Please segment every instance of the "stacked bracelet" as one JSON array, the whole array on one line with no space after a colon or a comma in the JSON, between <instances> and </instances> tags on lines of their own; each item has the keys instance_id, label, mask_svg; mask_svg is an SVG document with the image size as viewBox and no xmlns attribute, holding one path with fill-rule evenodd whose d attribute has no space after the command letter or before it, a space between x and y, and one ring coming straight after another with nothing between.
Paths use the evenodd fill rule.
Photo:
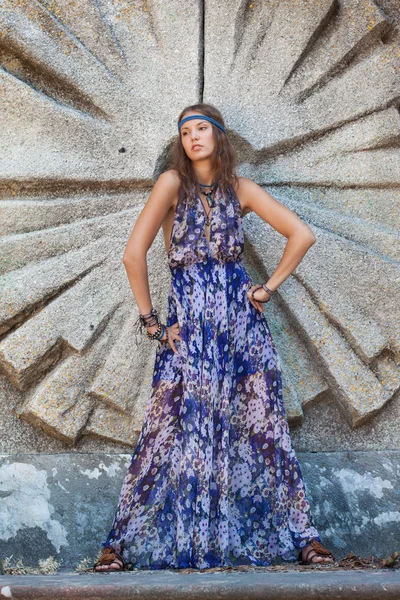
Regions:
<instances>
[{"instance_id":1,"label":"stacked bracelet","mask_svg":"<svg viewBox=\"0 0 400 600\"><path fill-rule=\"evenodd\" d=\"M154 325L157 325L157 330L153 333L147 332L147 337L150 339L161 340L166 332L166 340L161 341L168 341L168 330L166 326L160 322L157 310L153 307L150 312L146 314L140 314L137 320L134 325L137 334L140 329L140 332L143 332L143 327L148 328Z\"/></svg>"},{"instance_id":2,"label":"stacked bracelet","mask_svg":"<svg viewBox=\"0 0 400 600\"><path fill-rule=\"evenodd\" d=\"M150 312L146 314L139 314L139 318L143 326L147 327L150 326L157 324L159 321L157 310L153 307Z\"/></svg>"},{"instance_id":3,"label":"stacked bracelet","mask_svg":"<svg viewBox=\"0 0 400 600\"><path fill-rule=\"evenodd\" d=\"M165 325L159 322L158 323L158 327L156 331L152 334L148 331L147 330L147 335L149 339L153 339L160 340L163 338L165 332L166 334L166 340L162 340L164 341L168 341L168 330Z\"/></svg>"}]
</instances>

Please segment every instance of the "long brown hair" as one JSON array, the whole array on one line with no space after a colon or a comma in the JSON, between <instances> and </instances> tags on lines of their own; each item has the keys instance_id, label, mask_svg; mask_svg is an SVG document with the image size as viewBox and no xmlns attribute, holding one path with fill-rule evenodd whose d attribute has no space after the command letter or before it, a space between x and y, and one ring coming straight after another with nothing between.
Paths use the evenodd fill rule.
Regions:
<instances>
[{"instance_id":1,"label":"long brown hair","mask_svg":"<svg viewBox=\"0 0 400 600\"><path fill-rule=\"evenodd\" d=\"M239 181L236 173L237 159L236 152L227 134L222 131L219 127L210 122L213 132L215 143L215 148L211 159L211 163L214 174L214 179L218 184L218 188L227 193L230 185L236 185L238 189ZM179 193L179 199L183 196L190 196L194 193L200 193L199 187L197 183L192 161L187 155L181 141L180 131L173 148L172 155L172 163L171 168L177 171L181 181ZM193 112L205 115L210 117L222 124L226 129L223 117L219 110L212 105L205 103L199 103L185 107L179 115L178 124L187 112Z\"/></svg>"}]
</instances>

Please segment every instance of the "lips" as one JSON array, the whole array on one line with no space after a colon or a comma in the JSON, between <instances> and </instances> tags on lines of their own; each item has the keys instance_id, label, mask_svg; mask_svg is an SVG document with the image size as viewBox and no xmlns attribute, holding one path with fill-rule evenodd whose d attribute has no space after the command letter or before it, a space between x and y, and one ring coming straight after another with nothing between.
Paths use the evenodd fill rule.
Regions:
<instances>
[{"instance_id":1,"label":"lips","mask_svg":"<svg viewBox=\"0 0 400 600\"><path fill-rule=\"evenodd\" d=\"M193 147L192 145L192 150L199 149L203 147L200 145L194 145Z\"/></svg>"}]
</instances>

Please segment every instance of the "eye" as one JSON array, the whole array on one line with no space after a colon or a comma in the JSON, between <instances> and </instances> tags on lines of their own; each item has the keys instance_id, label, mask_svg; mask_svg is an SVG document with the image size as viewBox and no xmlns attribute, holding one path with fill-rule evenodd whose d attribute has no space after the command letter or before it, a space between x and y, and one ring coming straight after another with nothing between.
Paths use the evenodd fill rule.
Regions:
<instances>
[{"instance_id":1,"label":"eye","mask_svg":"<svg viewBox=\"0 0 400 600\"><path fill-rule=\"evenodd\" d=\"M198 129L207 129L207 126L202 126ZM185 136L187 133L187 131L184 131L182 134L182 136Z\"/></svg>"}]
</instances>

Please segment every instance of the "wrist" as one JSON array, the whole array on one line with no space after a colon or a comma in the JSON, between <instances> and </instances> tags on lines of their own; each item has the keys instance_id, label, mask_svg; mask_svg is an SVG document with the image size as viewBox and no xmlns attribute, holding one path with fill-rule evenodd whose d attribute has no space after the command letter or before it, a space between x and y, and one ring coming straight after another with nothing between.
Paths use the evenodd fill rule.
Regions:
<instances>
[{"instance_id":1,"label":"wrist","mask_svg":"<svg viewBox=\"0 0 400 600\"><path fill-rule=\"evenodd\" d=\"M270 288L270 286L268 284L268 282L264 283L262 285L263 290L271 296L278 290L276 289Z\"/></svg>"}]
</instances>

